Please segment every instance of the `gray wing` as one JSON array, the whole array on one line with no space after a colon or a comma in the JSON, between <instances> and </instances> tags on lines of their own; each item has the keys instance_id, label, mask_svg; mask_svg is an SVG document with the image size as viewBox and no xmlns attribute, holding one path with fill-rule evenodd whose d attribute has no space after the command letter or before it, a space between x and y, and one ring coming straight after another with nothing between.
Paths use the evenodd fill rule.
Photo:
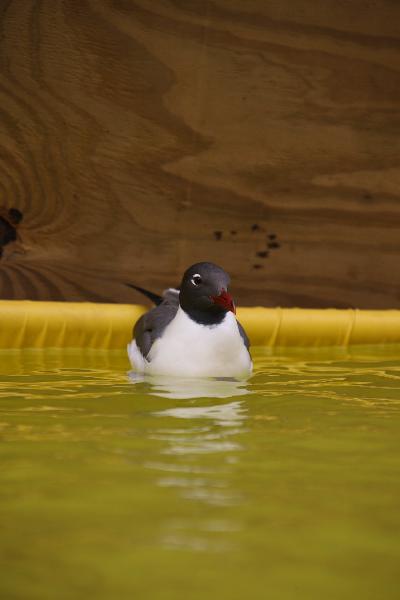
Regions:
<instances>
[{"instance_id":1,"label":"gray wing","mask_svg":"<svg viewBox=\"0 0 400 600\"><path fill-rule=\"evenodd\" d=\"M249 350L250 344L250 342L244 329L241 324L237 321L239 332L247 349L248 350Z\"/></svg>"},{"instance_id":2,"label":"gray wing","mask_svg":"<svg viewBox=\"0 0 400 600\"><path fill-rule=\"evenodd\" d=\"M133 332L133 336L142 355L146 358L154 342L160 337L167 326L176 315L179 305L179 293L175 293L168 289L163 295L164 299L160 304L143 315L135 324Z\"/></svg>"}]
</instances>

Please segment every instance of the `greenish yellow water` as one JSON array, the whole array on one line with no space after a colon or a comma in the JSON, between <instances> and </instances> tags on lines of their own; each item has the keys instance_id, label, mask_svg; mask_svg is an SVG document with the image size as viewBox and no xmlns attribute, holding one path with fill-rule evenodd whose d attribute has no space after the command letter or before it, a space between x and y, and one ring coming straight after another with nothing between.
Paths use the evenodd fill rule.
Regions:
<instances>
[{"instance_id":1,"label":"greenish yellow water","mask_svg":"<svg viewBox=\"0 0 400 600\"><path fill-rule=\"evenodd\" d=\"M137 599L144 600L251 599L398 599L400 591L400 353L370 349L350 353L321 351L271 356L262 351L255 351L255 374L247 384L172 381L136 382L127 377L128 363L123 353L34 351L0 353L0 418L1 448L0 503L1 599Z\"/></svg>"}]
</instances>

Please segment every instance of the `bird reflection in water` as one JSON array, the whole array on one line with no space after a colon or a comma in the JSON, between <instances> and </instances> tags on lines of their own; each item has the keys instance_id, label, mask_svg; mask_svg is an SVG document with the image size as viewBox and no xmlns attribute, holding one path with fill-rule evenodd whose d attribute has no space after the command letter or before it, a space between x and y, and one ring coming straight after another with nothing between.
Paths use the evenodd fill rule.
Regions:
<instances>
[{"instance_id":1,"label":"bird reflection in water","mask_svg":"<svg viewBox=\"0 0 400 600\"><path fill-rule=\"evenodd\" d=\"M187 399L204 398L217 398L221 399L247 395L251 393L245 382L227 378L184 378L164 376L151 376L141 374L131 371L128 375L132 383L137 384L146 384L146 392L152 395L166 398L183 400Z\"/></svg>"},{"instance_id":2,"label":"bird reflection in water","mask_svg":"<svg viewBox=\"0 0 400 600\"><path fill-rule=\"evenodd\" d=\"M197 516L193 519L192 510L182 507L175 516L165 521L160 532L160 544L167 549L186 549L210 552L224 552L231 548L233 532L241 531L242 523L225 512L229 507L233 508L243 501L236 471L243 448L240 439L245 430L244 425L247 419L247 409L244 396L252 393L245 382L225 379L200 379L168 377L144 377L130 372L131 381L145 387L147 394L167 399L167 407L151 412L155 419L150 438L162 444L158 451L158 459L146 462L145 466L156 474L155 483L157 487L174 490L177 496L175 501L192 504ZM170 400L180 400L179 405L171 404Z\"/></svg>"}]
</instances>

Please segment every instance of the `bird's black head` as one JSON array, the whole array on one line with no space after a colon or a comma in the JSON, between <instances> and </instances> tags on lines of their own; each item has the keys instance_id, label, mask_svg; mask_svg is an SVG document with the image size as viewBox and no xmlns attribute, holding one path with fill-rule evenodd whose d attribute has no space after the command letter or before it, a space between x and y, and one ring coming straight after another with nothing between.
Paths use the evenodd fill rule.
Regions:
<instances>
[{"instance_id":1,"label":"bird's black head","mask_svg":"<svg viewBox=\"0 0 400 600\"><path fill-rule=\"evenodd\" d=\"M201 262L193 265L184 273L181 285L179 298L181 307L191 318L200 323L208 325L216 324L222 321L227 312L231 311L235 313L235 306L232 298L227 291L230 281L230 277L221 267L209 262Z\"/></svg>"}]
</instances>

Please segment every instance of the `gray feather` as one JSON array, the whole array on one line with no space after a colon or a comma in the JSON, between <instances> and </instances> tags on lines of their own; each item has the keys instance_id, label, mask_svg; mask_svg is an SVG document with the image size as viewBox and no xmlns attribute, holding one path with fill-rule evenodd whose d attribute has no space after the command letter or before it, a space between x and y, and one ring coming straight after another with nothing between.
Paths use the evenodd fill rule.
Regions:
<instances>
[{"instance_id":1,"label":"gray feather","mask_svg":"<svg viewBox=\"0 0 400 600\"><path fill-rule=\"evenodd\" d=\"M249 350L250 344L250 342L246 334L244 329L241 324L237 321L239 332L247 349L248 350Z\"/></svg>"},{"instance_id":2,"label":"gray feather","mask_svg":"<svg viewBox=\"0 0 400 600\"><path fill-rule=\"evenodd\" d=\"M135 324L133 332L133 336L140 351L146 359L153 344L163 333L168 324L172 321L176 314L179 307L179 291L168 289L163 294L163 299L160 304L143 315Z\"/></svg>"}]
</instances>

